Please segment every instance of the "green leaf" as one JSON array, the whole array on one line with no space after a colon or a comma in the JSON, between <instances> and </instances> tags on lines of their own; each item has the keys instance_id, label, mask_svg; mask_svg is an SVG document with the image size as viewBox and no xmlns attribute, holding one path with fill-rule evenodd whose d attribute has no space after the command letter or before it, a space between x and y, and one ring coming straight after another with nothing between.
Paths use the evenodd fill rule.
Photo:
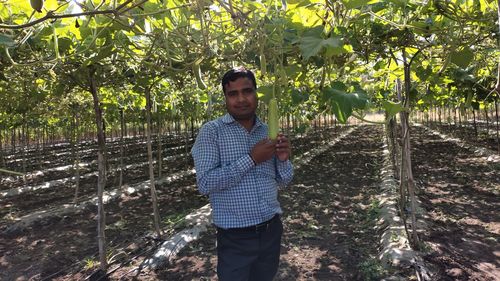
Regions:
<instances>
[{"instance_id":1,"label":"green leaf","mask_svg":"<svg viewBox=\"0 0 500 281\"><path fill-rule=\"evenodd\" d=\"M326 102L330 104L334 113L339 121L343 123L347 122L347 119L351 116L353 109L363 109L367 106L368 99L365 93L361 92L347 93L347 86L341 82L336 81L329 87L323 88L322 96L323 102Z\"/></svg>"},{"instance_id":2,"label":"green leaf","mask_svg":"<svg viewBox=\"0 0 500 281\"><path fill-rule=\"evenodd\" d=\"M469 49L467 48L463 49L463 50L451 53L451 62L462 68L466 68L474 58L474 53Z\"/></svg>"},{"instance_id":3,"label":"green leaf","mask_svg":"<svg viewBox=\"0 0 500 281\"><path fill-rule=\"evenodd\" d=\"M398 113L404 110L404 107L400 104L402 103L396 103L389 101L382 101L382 105L385 110L389 116L390 119Z\"/></svg>"},{"instance_id":4,"label":"green leaf","mask_svg":"<svg viewBox=\"0 0 500 281\"><path fill-rule=\"evenodd\" d=\"M2 45L8 47L12 47L17 43L14 40L7 36L2 34L0 34L0 45Z\"/></svg>"},{"instance_id":5,"label":"green leaf","mask_svg":"<svg viewBox=\"0 0 500 281\"><path fill-rule=\"evenodd\" d=\"M389 0L389 2L391 2L395 4L397 6L402 7L406 7L407 3L408 5L408 0Z\"/></svg>"},{"instance_id":6,"label":"green leaf","mask_svg":"<svg viewBox=\"0 0 500 281\"><path fill-rule=\"evenodd\" d=\"M326 50L326 55L327 57L331 57L333 56L348 52L343 47L343 43L339 37L332 37L327 39L322 42L323 46L325 46Z\"/></svg>"},{"instance_id":7,"label":"green leaf","mask_svg":"<svg viewBox=\"0 0 500 281\"><path fill-rule=\"evenodd\" d=\"M415 73L420 80L421 81L426 81L426 80L432 73L432 68L430 65L425 68L421 66L418 66L415 72Z\"/></svg>"},{"instance_id":8,"label":"green leaf","mask_svg":"<svg viewBox=\"0 0 500 281\"><path fill-rule=\"evenodd\" d=\"M291 92L292 104L294 105L298 105L308 100L309 98L309 97L308 93L299 91L300 90L294 89Z\"/></svg>"},{"instance_id":9,"label":"green leaf","mask_svg":"<svg viewBox=\"0 0 500 281\"><path fill-rule=\"evenodd\" d=\"M302 54L305 60L308 60L309 58L318 54L322 47L322 45L323 39L321 38L306 36L308 37L302 37L300 40L300 48L302 52Z\"/></svg>"},{"instance_id":10,"label":"green leaf","mask_svg":"<svg viewBox=\"0 0 500 281\"><path fill-rule=\"evenodd\" d=\"M345 108L341 106L344 104L340 104L334 101L332 101L331 104L333 112L338 120L340 120L338 121L345 124L347 121L347 120L352 113L352 109L350 108Z\"/></svg>"},{"instance_id":11,"label":"green leaf","mask_svg":"<svg viewBox=\"0 0 500 281\"><path fill-rule=\"evenodd\" d=\"M113 54L113 45L109 45L100 49L97 55L92 58L91 61L95 63L96 62L98 62L108 57Z\"/></svg>"},{"instance_id":12,"label":"green leaf","mask_svg":"<svg viewBox=\"0 0 500 281\"><path fill-rule=\"evenodd\" d=\"M327 56L331 56L341 54L347 52L343 47L345 46L339 36L333 36L329 38L325 39L322 38L322 29L315 28L306 33L308 35L301 37L299 46L305 60L308 60L310 57L315 56L325 48Z\"/></svg>"},{"instance_id":13,"label":"green leaf","mask_svg":"<svg viewBox=\"0 0 500 281\"><path fill-rule=\"evenodd\" d=\"M61 54L65 54L66 53L70 50L72 46L71 46L73 42L72 40L66 37L63 37L58 39L59 51Z\"/></svg>"},{"instance_id":14,"label":"green leaf","mask_svg":"<svg viewBox=\"0 0 500 281\"><path fill-rule=\"evenodd\" d=\"M201 95L199 97L199 101L202 103L207 103L209 99L209 98L208 94L202 91L200 91L197 89L198 92L201 92Z\"/></svg>"},{"instance_id":15,"label":"green leaf","mask_svg":"<svg viewBox=\"0 0 500 281\"><path fill-rule=\"evenodd\" d=\"M267 104L271 98L273 94L273 86L271 85L264 85L266 86L262 86L258 87L257 92L259 99L263 101Z\"/></svg>"},{"instance_id":16,"label":"green leaf","mask_svg":"<svg viewBox=\"0 0 500 281\"><path fill-rule=\"evenodd\" d=\"M367 2L366 0L342 0L343 3L347 9L353 9L358 8L368 3Z\"/></svg>"},{"instance_id":17,"label":"green leaf","mask_svg":"<svg viewBox=\"0 0 500 281\"><path fill-rule=\"evenodd\" d=\"M305 36L300 39L300 47L303 56L306 61L311 57L317 55L325 47L327 56L331 56L347 52L343 47L343 43L339 37L331 37L326 39L322 39L321 34L314 36Z\"/></svg>"}]
</instances>

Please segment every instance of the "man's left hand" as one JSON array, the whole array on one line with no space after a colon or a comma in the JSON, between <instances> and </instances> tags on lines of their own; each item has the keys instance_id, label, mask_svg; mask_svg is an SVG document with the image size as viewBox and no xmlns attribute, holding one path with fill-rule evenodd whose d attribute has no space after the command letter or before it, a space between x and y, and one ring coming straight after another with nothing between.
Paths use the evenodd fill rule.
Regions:
<instances>
[{"instance_id":1,"label":"man's left hand","mask_svg":"<svg viewBox=\"0 0 500 281\"><path fill-rule=\"evenodd\" d=\"M288 160L290 156L291 152L291 147L289 142L287 138L281 133L280 133L277 138L276 147L276 151L275 153L279 160L284 161Z\"/></svg>"}]
</instances>

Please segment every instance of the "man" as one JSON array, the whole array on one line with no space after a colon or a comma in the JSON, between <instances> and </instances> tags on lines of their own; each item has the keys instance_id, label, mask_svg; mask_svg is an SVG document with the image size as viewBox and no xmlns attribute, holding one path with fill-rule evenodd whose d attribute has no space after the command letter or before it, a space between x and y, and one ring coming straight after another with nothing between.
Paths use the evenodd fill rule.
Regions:
<instances>
[{"instance_id":1,"label":"man","mask_svg":"<svg viewBox=\"0 0 500 281\"><path fill-rule=\"evenodd\" d=\"M281 237L283 228L280 218L282 212L277 197L277 188L286 186L292 180L293 170L289 158L291 151L288 139L280 133L276 141L272 141L267 138L267 125L263 124L255 114L258 102L257 98L255 76L250 70L240 67L228 71L222 78L222 87L225 99L227 114L202 126L192 150L195 165L198 187L201 193L209 196L212 209L213 221L217 229L217 248L218 258L217 273L220 281L254 280L259 281L272 280L278 270Z\"/></svg>"}]
</instances>

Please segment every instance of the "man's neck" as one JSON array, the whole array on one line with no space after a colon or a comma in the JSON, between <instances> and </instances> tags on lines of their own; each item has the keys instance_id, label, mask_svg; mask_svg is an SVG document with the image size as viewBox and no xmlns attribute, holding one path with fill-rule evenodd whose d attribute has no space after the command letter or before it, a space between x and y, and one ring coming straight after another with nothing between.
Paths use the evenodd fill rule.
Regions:
<instances>
[{"instance_id":1,"label":"man's neck","mask_svg":"<svg viewBox=\"0 0 500 281\"><path fill-rule=\"evenodd\" d=\"M251 131L255 123L256 117L255 119L255 114L252 118L248 119L234 119L241 125L249 132Z\"/></svg>"}]
</instances>

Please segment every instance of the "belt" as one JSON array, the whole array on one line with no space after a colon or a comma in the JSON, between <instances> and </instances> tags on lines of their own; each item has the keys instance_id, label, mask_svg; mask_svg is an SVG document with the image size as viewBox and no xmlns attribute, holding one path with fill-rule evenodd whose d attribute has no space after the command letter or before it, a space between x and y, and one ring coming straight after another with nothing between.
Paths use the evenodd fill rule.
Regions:
<instances>
[{"instance_id":1,"label":"belt","mask_svg":"<svg viewBox=\"0 0 500 281\"><path fill-rule=\"evenodd\" d=\"M267 231L272 224L278 221L279 221L280 216L279 214L275 214L272 218L264 222L254 225L246 227L238 228L231 228L225 229L217 227L217 229L221 231L234 232L258 232Z\"/></svg>"}]
</instances>

